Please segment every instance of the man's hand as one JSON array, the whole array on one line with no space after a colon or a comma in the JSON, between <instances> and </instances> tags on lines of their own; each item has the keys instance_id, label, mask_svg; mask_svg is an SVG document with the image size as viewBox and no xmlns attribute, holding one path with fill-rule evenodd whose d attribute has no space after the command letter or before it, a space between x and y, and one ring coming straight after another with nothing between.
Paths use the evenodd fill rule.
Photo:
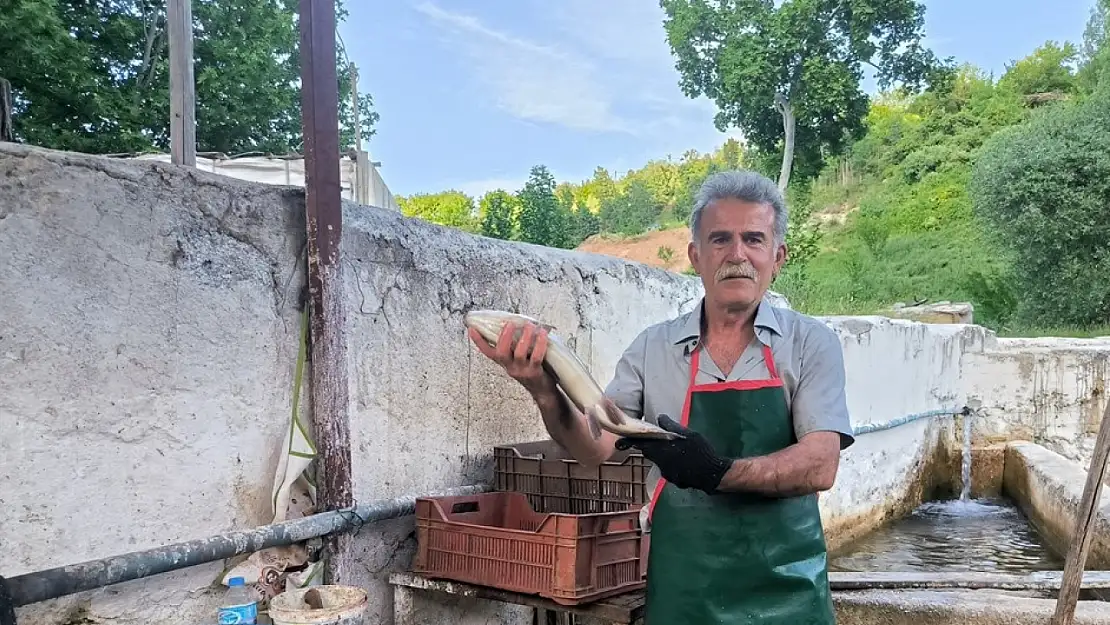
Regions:
<instances>
[{"instance_id":1,"label":"man's hand","mask_svg":"<svg viewBox=\"0 0 1110 625\"><path fill-rule=\"evenodd\" d=\"M618 450L625 450L631 447L637 447L646 458L656 465L661 471L663 478L681 488L694 488L709 493L715 492L722 479L732 464L732 460L718 455L707 439L699 433L684 427L665 414L661 414L658 419L658 423L663 429L680 434L684 437L671 441L638 437L625 437L618 440L615 445Z\"/></svg>"},{"instance_id":2,"label":"man's hand","mask_svg":"<svg viewBox=\"0 0 1110 625\"><path fill-rule=\"evenodd\" d=\"M518 329L514 324L506 323L499 336L496 347L492 347L474 328L468 329L468 335L482 354L502 366L508 375L519 382L528 392L538 399L555 398L555 382L542 367L548 344L548 334L545 329L527 321L520 330L519 339L514 342L514 336Z\"/></svg>"}]
</instances>

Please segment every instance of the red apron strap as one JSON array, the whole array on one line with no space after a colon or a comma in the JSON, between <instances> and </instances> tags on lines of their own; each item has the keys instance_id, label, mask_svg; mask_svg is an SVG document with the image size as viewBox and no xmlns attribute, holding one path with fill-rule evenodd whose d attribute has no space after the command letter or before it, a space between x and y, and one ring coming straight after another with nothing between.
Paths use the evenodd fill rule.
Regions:
<instances>
[{"instance_id":1,"label":"red apron strap","mask_svg":"<svg viewBox=\"0 0 1110 625\"><path fill-rule=\"evenodd\" d=\"M690 405L691 403L692 390L696 386L697 374L699 369L700 357L700 349L695 347L691 360L691 369L689 381L686 391L682 413L679 421L684 428L688 425Z\"/></svg>"},{"instance_id":2,"label":"red apron strap","mask_svg":"<svg viewBox=\"0 0 1110 625\"><path fill-rule=\"evenodd\" d=\"M688 386L686 390L683 409L680 418L680 422L683 427L687 427L689 420L689 413L691 405L692 390L696 385L696 379L700 364L700 343L699 348L695 348L692 354L691 363L691 371ZM648 518L650 519L656 503L662 491L666 484L666 480L660 477L652 494L648 506Z\"/></svg>"},{"instance_id":3,"label":"red apron strap","mask_svg":"<svg viewBox=\"0 0 1110 625\"><path fill-rule=\"evenodd\" d=\"M778 375L775 366L771 349L768 345L763 346L763 354L766 366L769 372L771 379L776 380L778 379Z\"/></svg>"}]
</instances>

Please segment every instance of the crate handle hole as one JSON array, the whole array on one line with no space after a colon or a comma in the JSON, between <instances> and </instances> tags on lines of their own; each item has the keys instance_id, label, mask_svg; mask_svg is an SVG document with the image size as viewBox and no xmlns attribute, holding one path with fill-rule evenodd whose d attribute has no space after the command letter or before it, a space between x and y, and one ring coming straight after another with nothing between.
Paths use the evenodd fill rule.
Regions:
<instances>
[{"instance_id":1,"label":"crate handle hole","mask_svg":"<svg viewBox=\"0 0 1110 625\"><path fill-rule=\"evenodd\" d=\"M452 514L479 512L479 503L476 501L468 501L456 503L452 506Z\"/></svg>"}]
</instances>

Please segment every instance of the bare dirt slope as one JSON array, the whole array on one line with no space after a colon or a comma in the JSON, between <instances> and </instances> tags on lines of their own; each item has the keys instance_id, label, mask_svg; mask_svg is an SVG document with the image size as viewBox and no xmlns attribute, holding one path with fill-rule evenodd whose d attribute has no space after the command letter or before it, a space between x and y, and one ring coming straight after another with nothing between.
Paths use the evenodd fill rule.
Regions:
<instances>
[{"instance_id":1,"label":"bare dirt slope","mask_svg":"<svg viewBox=\"0 0 1110 625\"><path fill-rule=\"evenodd\" d=\"M607 255L642 263L676 272L682 272L690 266L687 256L687 244L689 240L689 230L685 227L652 232L634 237L618 238L601 235L596 235L585 240L577 249L581 251ZM668 248L672 251L669 261L662 259L659 254L660 248Z\"/></svg>"}]
</instances>

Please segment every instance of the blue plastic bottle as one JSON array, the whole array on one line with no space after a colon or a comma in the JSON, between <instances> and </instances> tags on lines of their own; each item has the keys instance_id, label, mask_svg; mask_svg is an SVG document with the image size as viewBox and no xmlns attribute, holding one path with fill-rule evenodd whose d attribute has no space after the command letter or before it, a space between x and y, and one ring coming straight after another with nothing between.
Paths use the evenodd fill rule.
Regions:
<instances>
[{"instance_id":1,"label":"blue plastic bottle","mask_svg":"<svg viewBox=\"0 0 1110 625\"><path fill-rule=\"evenodd\" d=\"M245 585L244 577L234 577L229 580L229 587L218 613L218 621L220 625L247 624L255 624L257 619L257 605L249 590Z\"/></svg>"}]
</instances>

